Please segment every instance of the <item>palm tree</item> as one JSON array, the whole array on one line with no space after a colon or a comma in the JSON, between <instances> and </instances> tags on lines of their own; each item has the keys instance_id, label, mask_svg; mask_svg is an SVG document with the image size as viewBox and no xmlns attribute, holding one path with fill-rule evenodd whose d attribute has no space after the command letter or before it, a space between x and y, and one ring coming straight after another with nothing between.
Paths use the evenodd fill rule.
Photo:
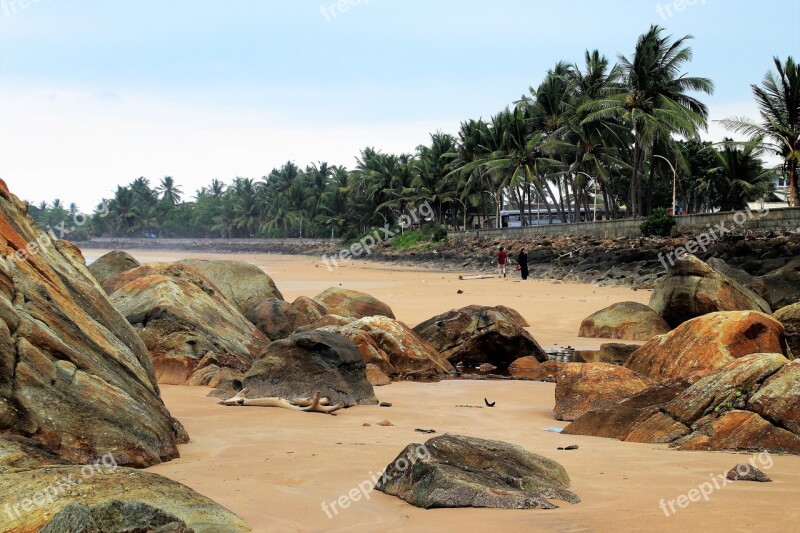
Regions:
<instances>
[{"instance_id":1,"label":"palm tree","mask_svg":"<svg viewBox=\"0 0 800 533\"><path fill-rule=\"evenodd\" d=\"M800 67L790 55L783 65L778 57L773 58L777 72L777 76L771 71L766 74L760 86L751 85L761 117L761 122L757 123L744 118L722 120L722 124L731 130L770 141L764 147L780 156L784 159L784 171L789 175L789 207L800 207L800 188L798 188L798 163L800 159Z\"/></svg>"},{"instance_id":2,"label":"palm tree","mask_svg":"<svg viewBox=\"0 0 800 533\"><path fill-rule=\"evenodd\" d=\"M173 206L181 202L182 195L182 191L180 187L176 185L173 178L169 176L165 176L161 181L159 186L155 189L157 193L161 194L161 200Z\"/></svg>"},{"instance_id":3,"label":"palm tree","mask_svg":"<svg viewBox=\"0 0 800 533\"><path fill-rule=\"evenodd\" d=\"M621 67L624 73L624 88L607 97L586 103L588 114L584 121L588 123L599 119L618 118L627 124L633 133L632 173L629 191L628 215L635 217L645 214L643 181L645 161L652 152L653 145L659 139L665 141L676 133L688 138L696 138L699 130L707 125L708 110L704 104L687 92L698 91L713 94L713 82L706 78L692 77L682 74L683 66L692 59L692 50L684 44L693 37L687 35L673 42L670 37L664 37L662 28L653 24L648 32L639 37L632 60L620 55Z\"/></svg>"},{"instance_id":4,"label":"palm tree","mask_svg":"<svg viewBox=\"0 0 800 533\"><path fill-rule=\"evenodd\" d=\"M720 150L711 149L719 166L711 171L717 172L718 182L715 188L718 194L718 199L721 210L730 211L745 209L748 201L753 201L764 196L769 190L772 183L772 171L764 171L762 161L760 157L764 151L761 138L755 138L747 143L735 143L730 139L725 139Z\"/></svg>"}]
</instances>

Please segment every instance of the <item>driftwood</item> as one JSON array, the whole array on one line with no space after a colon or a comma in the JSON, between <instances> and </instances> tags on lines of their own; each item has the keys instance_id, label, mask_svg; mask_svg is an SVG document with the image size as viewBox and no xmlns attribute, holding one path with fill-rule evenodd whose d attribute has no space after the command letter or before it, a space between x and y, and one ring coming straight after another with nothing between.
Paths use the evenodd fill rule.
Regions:
<instances>
[{"instance_id":1,"label":"driftwood","mask_svg":"<svg viewBox=\"0 0 800 533\"><path fill-rule=\"evenodd\" d=\"M247 388L243 389L233 397L219 402L219 404L229 406L276 407L299 411L324 413L330 414L344 407L340 404L332 406L327 398L321 398L319 391L311 398L303 398L292 401L282 398L276 397L246 398L250 390Z\"/></svg>"},{"instance_id":2,"label":"driftwood","mask_svg":"<svg viewBox=\"0 0 800 533\"><path fill-rule=\"evenodd\" d=\"M488 279L497 277L497 275L484 275L486 274L480 275L459 275L459 280L469 280Z\"/></svg>"}]
</instances>

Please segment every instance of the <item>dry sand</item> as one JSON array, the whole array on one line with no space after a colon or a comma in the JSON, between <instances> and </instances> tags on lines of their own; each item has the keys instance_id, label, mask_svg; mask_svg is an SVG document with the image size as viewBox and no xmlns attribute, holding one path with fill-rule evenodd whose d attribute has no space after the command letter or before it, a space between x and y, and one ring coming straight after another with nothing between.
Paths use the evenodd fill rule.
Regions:
<instances>
[{"instance_id":1,"label":"dry sand","mask_svg":"<svg viewBox=\"0 0 800 533\"><path fill-rule=\"evenodd\" d=\"M398 383L375 389L380 400L393 403L392 408L358 407L329 416L270 409L221 407L200 388L164 386L161 393L172 414L182 421L193 440L181 448L182 458L150 469L187 485L243 516L255 531L564 531L749 531L754 529L797 530L800 519L800 456L760 458L774 483L761 484L741 482L714 489L707 501L694 502L667 518L659 502L674 500L753 456L743 454L675 451L659 445L625 443L607 439L570 436L544 431L547 427L566 425L552 419L554 385L536 382L488 381L448 381L437 383ZM531 331L544 347L555 345L594 348L600 341L575 337L581 318L611 303L626 300L647 302L650 292L538 281L519 282L513 278L459 282L457 274L414 270L361 262L329 272L318 259L291 256L202 254L207 258L235 258L259 264L273 277L287 300L300 295L313 296L332 284L367 291L391 305L399 319L413 325L437 313L468 304L505 304L518 310L532 325ZM572 490L582 498L582 503L549 510L417 509L394 497L372 492L329 516L321 509L324 502L332 503L380 473L408 443L428 440L414 429L419 428L504 440L561 462L572 478ZM195 254L132 252L141 261L167 261ZM456 405L482 405L484 397L497 402L496 408L469 408ZM103 251L86 250L87 261L100 256ZM580 445L577 451L557 451L570 444ZM395 425L390 427L376 425L386 418Z\"/></svg>"}]
</instances>

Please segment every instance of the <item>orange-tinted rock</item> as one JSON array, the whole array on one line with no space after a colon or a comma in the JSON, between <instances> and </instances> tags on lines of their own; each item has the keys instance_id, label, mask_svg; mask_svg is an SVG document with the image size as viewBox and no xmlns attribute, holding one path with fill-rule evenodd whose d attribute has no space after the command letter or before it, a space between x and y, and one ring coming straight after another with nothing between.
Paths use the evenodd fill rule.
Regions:
<instances>
[{"instance_id":1,"label":"orange-tinted rock","mask_svg":"<svg viewBox=\"0 0 800 533\"><path fill-rule=\"evenodd\" d=\"M313 298L326 308L328 314L333 314L357 319L372 316L383 316L394 319L395 315L389 306L370 295L362 292L338 287L331 287Z\"/></svg>"},{"instance_id":2,"label":"orange-tinted rock","mask_svg":"<svg viewBox=\"0 0 800 533\"><path fill-rule=\"evenodd\" d=\"M661 316L648 306L635 302L619 302L596 312L584 319L580 327L579 336L594 338L606 338L630 340L648 340L655 336L669 332L671 328Z\"/></svg>"},{"instance_id":3,"label":"orange-tinted rock","mask_svg":"<svg viewBox=\"0 0 800 533\"><path fill-rule=\"evenodd\" d=\"M310 322L306 315L297 309L294 305L282 300L265 300L253 308L247 313L246 318L251 322L270 340L278 340L287 337L294 332L300 327L308 325Z\"/></svg>"},{"instance_id":4,"label":"orange-tinted rock","mask_svg":"<svg viewBox=\"0 0 800 533\"><path fill-rule=\"evenodd\" d=\"M556 380L554 417L559 420L574 420L586 412L615 405L625 399L629 398L653 385L652 381L622 367L604 363L566 363Z\"/></svg>"},{"instance_id":5,"label":"orange-tinted rock","mask_svg":"<svg viewBox=\"0 0 800 533\"><path fill-rule=\"evenodd\" d=\"M741 311L750 310L771 313L770 305L754 292L744 287L726 275L715 271L708 265L694 256L686 255L671 268L668 274L659 281L651 297L649 306L662 316L673 329L686 321L699 316L720 311Z\"/></svg>"},{"instance_id":6,"label":"orange-tinted rock","mask_svg":"<svg viewBox=\"0 0 800 533\"><path fill-rule=\"evenodd\" d=\"M327 310L323 305L309 297L303 296L299 296L292 302L292 306L299 312L307 318L309 324L313 323L327 314Z\"/></svg>"},{"instance_id":7,"label":"orange-tinted rock","mask_svg":"<svg viewBox=\"0 0 800 533\"><path fill-rule=\"evenodd\" d=\"M666 414L660 411L656 411L650 416L638 422L627 434L622 440L630 442L649 443L670 443L690 433L690 429Z\"/></svg>"},{"instance_id":8,"label":"orange-tinted rock","mask_svg":"<svg viewBox=\"0 0 800 533\"><path fill-rule=\"evenodd\" d=\"M378 386L383 386L391 384L391 380L380 368L373 364L366 364L366 375L369 382L373 387Z\"/></svg>"},{"instance_id":9,"label":"orange-tinted rock","mask_svg":"<svg viewBox=\"0 0 800 533\"><path fill-rule=\"evenodd\" d=\"M135 280L148 276L159 275L185 281L191 283L214 299L223 302L227 301L220 289L197 271L188 266L172 263L148 263L125 271L115 276L108 277L100 283L107 295L111 296L120 288Z\"/></svg>"},{"instance_id":10,"label":"orange-tinted rock","mask_svg":"<svg viewBox=\"0 0 800 533\"><path fill-rule=\"evenodd\" d=\"M756 413L745 411L731 411L718 418L710 417L700 422L696 431L679 442L681 450L753 450L766 451L772 453L785 453L800 454L800 437L784 429L774 426Z\"/></svg>"},{"instance_id":11,"label":"orange-tinted rock","mask_svg":"<svg viewBox=\"0 0 800 533\"><path fill-rule=\"evenodd\" d=\"M356 346L364 361L367 365L368 373L371 366L378 369L385 375L390 376L398 374L386 352L381 349L373 338L366 332L353 327L341 326L325 326L320 328L314 328L318 331L325 331L346 337L352 341Z\"/></svg>"},{"instance_id":12,"label":"orange-tinted rock","mask_svg":"<svg viewBox=\"0 0 800 533\"><path fill-rule=\"evenodd\" d=\"M417 325L414 330L418 335L430 343L452 363L462 362L473 365L488 363L500 368L506 368L514 361L522 357L532 356L541 361L547 361L547 356L541 347L531 335L518 324L517 319L508 317L501 309L485 306L471 305L459 309L455 309L431 318Z\"/></svg>"},{"instance_id":13,"label":"orange-tinted rock","mask_svg":"<svg viewBox=\"0 0 800 533\"><path fill-rule=\"evenodd\" d=\"M510 375L519 378L526 378L534 380L540 380L545 379L554 381L561 371L564 363L558 361L552 360L541 362L535 357L529 356L515 360L508 368Z\"/></svg>"},{"instance_id":14,"label":"orange-tinted rock","mask_svg":"<svg viewBox=\"0 0 800 533\"><path fill-rule=\"evenodd\" d=\"M69 242L52 240L26 215L27 205L3 189L0 193L0 376L0 440L6 435L23 436L34 446L67 462L88 463L110 452L120 464L143 467L178 457L177 443L188 439L182 427L170 415L160 398L153 367L144 345L130 325L113 307L86 266L82 254Z\"/></svg>"},{"instance_id":15,"label":"orange-tinted rock","mask_svg":"<svg viewBox=\"0 0 800 533\"><path fill-rule=\"evenodd\" d=\"M599 363L600 362L623 365L637 349L639 349L640 345L613 343L605 343L601 345L597 355Z\"/></svg>"},{"instance_id":16,"label":"orange-tinted rock","mask_svg":"<svg viewBox=\"0 0 800 533\"><path fill-rule=\"evenodd\" d=\"M667 380L678 379L695 380L711 373L733 359L754 353L785 353L785 344L782 325L772 317L758 312L740 311L713 313L690 320L669 333L652 339L636 351L626 362L625 367L654 380Z\"/></svg>"}]
</instances>

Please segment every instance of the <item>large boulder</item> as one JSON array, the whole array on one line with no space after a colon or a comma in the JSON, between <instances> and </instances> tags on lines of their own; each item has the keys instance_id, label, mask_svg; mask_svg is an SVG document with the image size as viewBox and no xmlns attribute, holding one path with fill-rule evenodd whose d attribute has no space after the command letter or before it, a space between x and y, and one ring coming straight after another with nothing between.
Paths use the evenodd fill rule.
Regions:
<instances>
[{"instance_id":1,"label":"large boulder","mask_svg":"<svg viewBox=\"0 0 800 533\"><path fill-rule=\"evenodd\" d=\"M98 282L102 284L107 278L113 277L139 266L140 264L136 259L126 252L122 251L110 251L88 265L89 270Z\"/></svg>"},{"instance_id":2,"label":"large boulder","mask_svg":"<svg viewBox=\"0 0 800 533\"><path fill-rule=\"evenodd\" d=\"M784 331L788 347L793 357L800 358L800 303L796 303L782 308L775 312L773 316L777 320L784 326Z\"/></svg>"},{"instance_id":3,"label":"large boulder","mask_svg":"<svg viewBox=\"0 0 800 533\"><path fill-rule=\"evenodd\" d=\"M299 296L292 302L292 306L299 312L307 318L308 323L312 323L320 319L327 314L327 310L323 305L311 298L304 296Z\"/></svg>"},{"instance_id":4,"label":"large boulder","mask_svg":"<svg viewBox=\"0 0 800 533\"><path fill-rule=\"evenodd\" d=\"M717 257L712 257L708 259L707 263L712 269L729 277L744 287L752 290L758 294L761 294L762 288L757 278L753 276L744 270L731 265L722 259Z\"/></svg>"},{"instance_id":5,"label":"large boulder","mask_svg":"<svg viewBox=\"0 0 800 533\"><path fill-rule=\"evenodd\" d=\"M160 384L188 384L197 371L207 367L217 370L226 368L245 373L268 341L254 325L246 320L233 305L220 296L207 293L195 284L180 278L161 275L151 275L137 278L116 290L111 297L112 303L137 329L151 356ZM207 369L204 373L209 379L215 374Z\"/></svg>"},{"instance_id":6,"label":"large boulder","mask_svg":"<svg viewBox=\"0 0 800 533\"><path fill-rule=\"evenodd\" d=\"M521 447L504 442L456 435L443 435L429 440L424 444L410 444L386 469L375 489L396 496L415 506L427 509L438 508L477 507L515 509L551 509L559 507L548 500L553 499L574 503L580 503L579 497L569 491L570 479L565 469L555 461L527 451Z\"/></svg>"},{"instance_id":7,"label":"large boulder","mask_svg":"<svg viewBox=\"0 0 800 533\"><path fill-rule=\"evenodd\" d=\"M684 450L766 450L772 452L800 453L800 401L797 386L800 369L798 362L790 362L781 354L754 353L728 361L715 372L704 377L676 394L671 391L682 386L676 382L658 385L612 407L589 412L580 417L565 429L564 433L612 437L632 442L655 443L670 443Z\"/></svg>"},{"instance_id":8,"label":"large boulder","mask_svg":"<svg viewBox=\"0 0 800 533\"><path fill-rule=\"evenodd\" d=\"M750 311L712 313L690 320L669 333L652 339L631 355L624 366L655 381L676 379L695 380L713 372L729 361L753 353L786 353L782 325L775 319L762 313Z\"/></svg>"},{"instance_id":9,"label":"large boulder","mask_svg":"<svg viewBox=\"0 0 800 533\"><path fill-rule=\"evenodd\" d=\"M578 335L582 337L619 339L641 341L648 340L655 336L669 332L671 328L661 316L648 306L637 302L619 302L596 312L582 321Z\"/></svg>"},{"instance_id":10,"label":"large boulder","mask_svg":"<svg viewBox=\"0 0 800 533\"><path fill-rule=\"evenodd\" d=\"M370 316L383 316L394 319L395 316L390 307L386 304L366 293L339 287L330 287L313 298L324 307L328 314L336 315L358 319Z\"/></svg>"},{"instance_id":11,"label":"large boulder","mask_svg":"<svg viewBox=\"0 0 800 533\"><path fill-rule=\"evenodd\" d=\"M428 342L452 363L461 362L470 365L489 363L499 368L506 368L514 361L522 357L532 356L543 362L547 360L547 356L539 344L520 324L515 316L509 317L499 308L471 305L435 316L417 325L414 330L417 334Z\"/></svg>"},{"instance_id":12,"label":"large boulder","mask_svg":"<svg viewBox=\"0 0 800 533\"><path fill-rule=\"evenodd\" d=\"M605 363L566 363L556 379L554 415L556 419L570 421L591 410L612 406L654 385L653 381L623 367Z\"/></svg>"},{"instance_id":13,"label":"large boulder","mask_svg":"<svg viewBox=\"0 0 800 533\"><path fill-rule=\"evenodd\" d=\"M800 302L800 258L790 262L784 266L757 279L761 287L761 295L769 304L775 310Z\"/></svg>"},{"instance_id":14,"label":"large boulder","mask_svg":"<svg viewBox=\"0 0 800 533\"><path fill-rule=\"evenodd\" d=\"M149 276L158 275L165 276L189 282L216 300L230 303L220 289L195 269L181 264L171 263L148 263L107 278L101 282L101 286L110 297L120 288L138 279Z\"/></svg>"},{"instance_id":15,"label":"large boulder","mask_svg":"<svg viewBox=\"0 0 800 533\"><path fill-rule=\"evenodd\" d=\"M367 380L365 364L355 344L348 339L324 330L293 334L288 338L270 343L246 375L244 386L250 390L249 397L280 397L288 399L311 397L318 392L324 397L328 397L333 404L341 404L347 407L357 405L370 405L378 403L372 387Z\"/></svg>"},{"instance_id":16,"label":"large boulder","mask_svg":"<svg viewBox=\"0 0 800 533\"><path fill-rule=\"evenodd\" d=\"M293 305L283 300L265 300L248 312L246 318L256 326L266 337L272 341L285 338L302 326L310 324L308 317Z\"/></svg>"},{"instance_id":17,"label":"large boulder","mask_svg":"<svg viewBox=\"0 0 800 533\"><path fill-rule=\"evenodd\" d=\"M240 261L220 260L185 259L177 262L196 270L219 288L227 299L244 315L265 300L284 299L271 277L256 265Z\"/></svg>"},{"instance_id":18,"label":"large boulder","mask_svg":"<svg viewBox=\"0 0 800 533\"><path fill-rule=\"evenodd\" d=\"M123 468L108 468L102 464L89 467L71 466L49 466L31 469L0 471L0 492L6 510L0 514L0 531L60 533L76 531L130 532L134 531L185 532L194 531L198 533L250 531L249 527L243 519L184 485L155 474ZM168 525L172 528L157 529Z\"/></svg>"},{"instance_id":19,"label":"large boulder","mask_svg":"<svg viewBox=\"0 0 800 533\"><path fill-rule=\"evenodd\" d=\"M536 358L532 356L526 356L518 359L512 362L508 369L510 376L517 378L523 378L533 380L540 380L555 381L557 376L559 375L565 363L554 360L548 360L542 363Z\"/></svg>"},{"instance_id":20,"label":"large boulder","mask_svg":"<svg viewBox=\"0 0 800 533\"><path fill-rule=\"evenodd\" d=\"M0 179L0 360L0 434L26 437L33 445L73 463L86 463L107 452L114 452L121 464L143 467L178 457L177 443L189 440L180 424L172 418L160 398L154 370L145 346L129 323L114 308L87 267L81 254L71 243L50 239L27 215L27 205L11 194ZM11 483L8 490L15 491L21 486Z\"/></svg>"},{"instance_id":21,"label":"large boulder","mask_svg":"<svg viewBox=\"0 0 800 533\"><path fill-rule=\"evenodd\" d=\"M699 316L720 311L730 311L751 310L771 313L770 305L754 292L744 287L726 275L715 271L708 265L692 255L686 255L675 263L674 267L658 283L651 297L649 306L663 317L672 329L686 321Z\"/></svg>"}]
</instances>

